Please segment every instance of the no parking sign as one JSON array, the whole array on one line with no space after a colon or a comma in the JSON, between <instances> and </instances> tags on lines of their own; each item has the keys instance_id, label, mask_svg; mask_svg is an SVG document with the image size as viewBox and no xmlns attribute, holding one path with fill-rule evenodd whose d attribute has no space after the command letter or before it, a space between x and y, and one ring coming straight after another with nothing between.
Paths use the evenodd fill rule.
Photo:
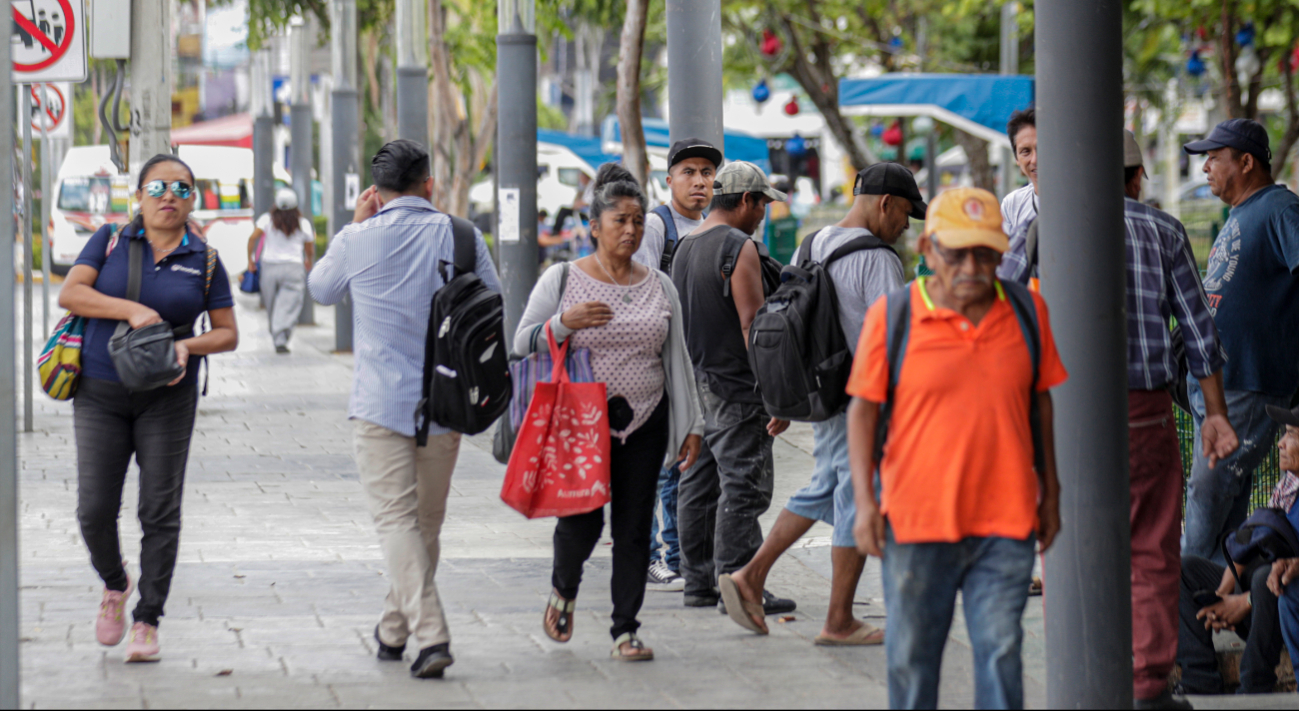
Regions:
<instances>
[{"instance_id":1,"label":"no parking sign","mask_svg":"<svg viewBox=\"0 0 1299 711\"><path fill-rule=\"evenodd\" d=\"M10 47L13 63L12 76L15 83L27 84L50 81L84 81L87 77L86 28L85 23L84 0L10 0L12 18L11 22Z\"/></svg>"}]
</instances>

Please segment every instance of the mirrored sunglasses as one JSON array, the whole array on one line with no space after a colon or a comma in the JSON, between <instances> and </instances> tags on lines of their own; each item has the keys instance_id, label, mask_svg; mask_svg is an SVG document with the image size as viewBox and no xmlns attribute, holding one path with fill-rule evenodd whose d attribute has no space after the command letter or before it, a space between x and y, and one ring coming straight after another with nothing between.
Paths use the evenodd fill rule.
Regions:
<instances>
[{"instance_id":1,"label":"mirrored sunglasses","mask_svg":"<svg viewBox=\"0 0 1299 711\"><path fill-rule=\"evenodd\" d=\"M181 181L176 181L169 184L161 180L154 180L145 184L144 189L145 193L151 197L156 198L161 198L169 188L174 196L182 200L188 199L193 194L193 188L189 183Z\"/></svg>"}]
</instances>

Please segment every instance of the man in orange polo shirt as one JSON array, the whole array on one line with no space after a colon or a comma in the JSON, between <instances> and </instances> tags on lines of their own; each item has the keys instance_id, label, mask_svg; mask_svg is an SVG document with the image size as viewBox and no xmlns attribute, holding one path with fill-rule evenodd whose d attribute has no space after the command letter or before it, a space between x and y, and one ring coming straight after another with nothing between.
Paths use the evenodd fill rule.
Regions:
<instances>
[{"instance_id":1,"label":"man in orange polo shirt","mask_svg":"<svg viewBox=\"0 0 1299 711\"><path fill-rule=\"evenodd\" d=\"M867 314L847 392L854 396L848 415L850 454L857 510L855 536L860 552L883 558L883 579L888 620L886 640L890 705L895 708L936 708L942 652L951 626L957 592L961 592L975 663L975 706L981 708L1023 708L1021 617L1026 604L1036 548L1046 551L1059 529L1058 485L1055 468L1050 390L1068 378L1054 344L1044 300L1017 284L998 281L994 273L1008 245L995 196L981 189L963 188L946 191L930 204L919 249L935 273L875 303ZM906 326L899 371L891 387L887 329L890 303L909 303L909 313L895 323ZM891 405L886 444L878 464L883 500L876 496L876 430L883 402ZM1037 436L1029 418L1035 409L1041 418Z\"/></svg>"}]
</instances>

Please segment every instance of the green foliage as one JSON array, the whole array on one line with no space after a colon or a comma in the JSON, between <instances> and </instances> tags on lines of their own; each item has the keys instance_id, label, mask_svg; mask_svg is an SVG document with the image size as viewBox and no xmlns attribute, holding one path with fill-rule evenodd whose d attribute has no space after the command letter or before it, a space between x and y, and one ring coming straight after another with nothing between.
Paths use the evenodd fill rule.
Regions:
<instances>
[{"instance_id":1,"label":"green foliage","mask_svg":"<svg viewBox=\"0 0 1299 711\"><path fill-rule=\"evenodd\" d=\"M562 131L567 131L568 127L568 120L562 109L546 104L539 98L537 104L537 122L538 128L543 129Z\"/></svg>"}]
</instances>

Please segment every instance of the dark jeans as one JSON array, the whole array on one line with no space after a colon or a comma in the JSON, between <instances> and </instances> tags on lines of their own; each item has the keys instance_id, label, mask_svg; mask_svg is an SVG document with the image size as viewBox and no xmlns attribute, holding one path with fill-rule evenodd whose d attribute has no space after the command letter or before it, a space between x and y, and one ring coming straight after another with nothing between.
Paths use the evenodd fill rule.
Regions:
<instances>
[{"instance_id":1,"label":"dark jeans","mask_svg":"<svg viewBox=\"0 0 1299 711\"><path fill-rule=\"evenodd\" d=\"M941 661L953 619L956 598L959 590L974 660L975 709L1023 709L1022 622L1033 567L1036 538L1032 534L1025 540L995 537L970 537L954 543L896 543L890 526L887 533L881 573L888 619L885 641L890 707L897 709L937 709Z\"/></svg>"},{"instance_id":2,"label":"dark jeans","mask_svg":"<svg viewBox=\"0 0 1299 711\"><path fill-rule=\"evenodd\" d=\"M703 447L695 465L681 475L678 493L678 529L681 553L681 574L685 579L685 595L715 594L718 576L738 570L750 561L762 544L763 536L758 519L770 506L773 497L774 475L772 452L773 437L765 431L769 418L762 405L729 402L712 393L703 377L697 378L705 423Z\"/></svg>"},{"instance_id":3,"label":"dark jeans","mask_svg":"<svg viewBox=\"0 0 1299 711\"><path fill-rule=\"evenodd\" d=\"M133 453L140 470L138 515L143 535L138 587L141 597L133 613L134 621L155 625L163 614L178 553L184 476L196 413L197 387L192 383L132 394L118 383L82 377L74 401L74 424L78 464L78 519L92 564L109 589L121 591L128 587L117 528L127 470Z\"/></svg>"},{"instance_id":4,"label":"dark jeans","mask_svg":"<svg viewBox=\"0 0 1299 711\"><path fill-rule=\"evenodd\" d=\"M640 625L636 618L644 599L650 552L650 531L659 472L668 447L669 400L666 393L650 418L622 443L615 438L611 446L610 521L613 544L613 566L611 586L613 609L611 634L615 639L624 633L635 632ZM604 522L603 507L584 514L559 518L554 533L554 561L552 585L566 599L576 599L581 581L583 568L600 538Z\"/></svg>"},{"instance_id":5,"label":"dark jeans","mask_svg":"<svg viewBox=\"0 0 1299 711\"><path fill-rule=\"evenodd\" d=\"M651 561L661 561L674 571L680 570L680 549L677 519L678 494L681 475L678 464L668 468L663 468L660 472L658 482L658 504L656 504L651 534Z\"/></svg>"},{"instance_id":6,"label":"dark jeans","mask_svg":"<svg viewBox=\"0 0 1299 711\"><path fill-rule=\"evenodd\" d=\"M1222 694L1225 685L1220 673L1211 631L1205 629L1203 620L1197 620L1196 615L1201 608L1193 599L1194 593L1202 590L1215 591L1220 584L1226 568L1203 558L1185 555L1181 563L1180 620L1177 660L1182 669L1181 683L1189 694ZM1243 579L1248 583L1253 607L1252 613L1236 625L1236 632L1246 643L1240 666L1240 685L1238 693L1272 693L1277 680L1275 673L1284 644L1278 610L1278 598L1267 588L1266 581L1271 569L1271 564L1264 564L1247 571Z\"/></svg>"}]
</instances>

